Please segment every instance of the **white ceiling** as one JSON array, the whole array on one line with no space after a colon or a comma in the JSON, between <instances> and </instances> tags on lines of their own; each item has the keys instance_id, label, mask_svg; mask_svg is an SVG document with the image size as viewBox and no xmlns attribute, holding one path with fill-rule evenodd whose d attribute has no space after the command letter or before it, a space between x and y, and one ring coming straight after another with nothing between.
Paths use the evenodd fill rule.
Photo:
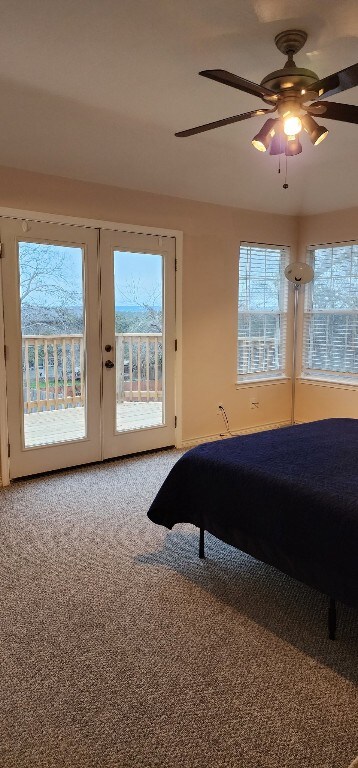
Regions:
<instances>
[{"instance_id":1,"label":"white ceiling","mask_svg":"<svg viewBox=\"0 0 358 768\"><path fill-rule=\"evenodd\" d=\"M259 83L268 72L280 68L285 61L272 42L276 33L288 28L302 28L309 33L307 44L295 59L298 66L309 67L323 77L358 61L358 0L147 0L2 0L0 23L0 164L9 166L250 209L291 214L312 213L358 205L358 126L325 120L331 133L318 148L305 141L302 155L289 160L289 190L282 190L283 176L277 174L277 159L256 152L250 140L265 120L261 117L185 139L175 138L173 132L263 106L259 99L198 76L200 69L223 68ZM330 99L358 105L358 87Z\"/></svg>"}]
</instances>

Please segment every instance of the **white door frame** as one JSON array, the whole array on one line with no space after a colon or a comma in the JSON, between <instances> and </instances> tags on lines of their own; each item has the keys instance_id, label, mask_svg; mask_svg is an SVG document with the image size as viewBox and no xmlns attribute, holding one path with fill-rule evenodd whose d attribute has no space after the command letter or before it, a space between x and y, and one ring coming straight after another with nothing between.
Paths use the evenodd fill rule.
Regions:
<instances>
[{"instance_id":1,"label":"white door frame","mask_svg":"<svg viewBox=\"0 0 358 768\"><path fill-rule=\"evenodd\" d=\"M6 384L5 344L3 306L3 296L2 273L0 269L0 464L1 482L4 487L10 485L10 477L8 451L8 422L7 407Z\"/></svg>"},{"instance_id":2,"label":"white door frame","mask_svg":"<svg viewBox=\"0 0 358 768\"><path fill-rule=\"evenodd\" d=\"M182 444L182 279L183 257L183 232L179 230L109 221L82 217L76 217L3 207L0 206L0 218L12 218L31 222L54 223L80 227L132 232L138 234L162 235L176 238L176 327L177 349L175 361L175 409L177 418L175 432L175 447L180 448ZM10 476L8 452L8 427L6 390L7 386L3 320L3 300L2 283L0 278L0 452L1 485L6 487L10 482Z\"/></svg>"}]
</instances>

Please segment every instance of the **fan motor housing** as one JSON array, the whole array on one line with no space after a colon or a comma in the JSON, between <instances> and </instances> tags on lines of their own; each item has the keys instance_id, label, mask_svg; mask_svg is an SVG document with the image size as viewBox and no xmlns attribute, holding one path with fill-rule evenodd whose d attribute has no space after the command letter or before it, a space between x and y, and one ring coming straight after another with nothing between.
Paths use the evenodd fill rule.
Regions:
<instances>
[{"instance_id":1,"label":"fan motor housing","mask_svg":"<svg viewBox=\"0 0 358 768\"><path fill-rule=\"evenodd\" d=\"M299 68L294 65L275 71L267 75L261 82L261 84L277 93L287 91L292 89L300 94L302 90L309 91L312 85L319 80L318 75L309 69ZM269 102L271 101L270 97L263 97L265 101Z\"/></svg>"},{"instance_id":2,"label":"fan motor housing","mask_svg":"<svg viewBox=\"0 0 358 768\"><path fill-rule=\"evenodd\" d=\"M307 39L307 34L304 30L291 29L283 31L276 35L275 40L276 48L289 58L284 67L267 75L260 83L277 94L285 95L285 91L293 91L295 96L302 95L302 91L307 92L313 84L319 80L318 75L314 72L308 69L302 68L298 68L293 60L293 56L299 52L304 45ZM269 103L277 101L276 97L264 96L264 100Z\"/></svg>"}]
</instances>

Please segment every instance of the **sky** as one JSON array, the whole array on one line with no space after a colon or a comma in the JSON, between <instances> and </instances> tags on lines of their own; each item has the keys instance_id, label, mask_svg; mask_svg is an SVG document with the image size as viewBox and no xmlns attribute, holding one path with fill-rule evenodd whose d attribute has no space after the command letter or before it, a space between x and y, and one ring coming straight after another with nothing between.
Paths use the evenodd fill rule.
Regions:
<instances>
[{"instance_id":1,"label":"sky","mask_svg":"<svg viewBox=\"0 0 358 768\"><path fill-rule=\"evenodd\" d=\"M161 305L162 277L162 256L160 255L134 253L114 251L114 258L115 280L115 305L137 306L142 304Z\"/></svg>"}]
</instances>

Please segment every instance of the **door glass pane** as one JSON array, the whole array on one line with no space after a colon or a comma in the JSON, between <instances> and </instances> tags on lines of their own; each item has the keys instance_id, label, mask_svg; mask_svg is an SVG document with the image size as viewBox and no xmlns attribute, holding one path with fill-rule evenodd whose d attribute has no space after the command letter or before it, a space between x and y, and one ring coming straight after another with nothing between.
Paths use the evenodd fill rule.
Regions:
<instances>
[{"instance_id":1,"label":"door glass pane","mask_svg":"<svg viewBox=\"0 0 358 768\"><path fill-rule=\"evenodd\" d=\"M83 252L81 247L64 246L45 243L18 242L20 283L23 383L24 440L25 448L80 439L86 437L85 400L85 329L83 274Z\"/></svg>"},{"instance_id":2,"label":"door glass pane","mask_svg":"<svg viewBox=\"0 0 358 768\"><path fill-rule=\"evenodd\" d=\"M114 256L115 318L116 354L116 430L120 432L163 425L163 372L164 368L163 353L163 259L161 255L124 252L115 250Z\"/></svg>"}]
</instances>

